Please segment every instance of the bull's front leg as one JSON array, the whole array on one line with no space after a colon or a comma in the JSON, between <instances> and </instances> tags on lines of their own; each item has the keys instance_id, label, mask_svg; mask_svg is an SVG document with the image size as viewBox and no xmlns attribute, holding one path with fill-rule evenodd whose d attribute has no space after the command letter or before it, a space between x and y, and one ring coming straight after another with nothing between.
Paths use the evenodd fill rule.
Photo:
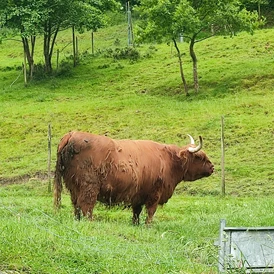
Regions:
<instances>
[{"instance_id":1,"label":"bull's front leg","mask_svg":"<svg viewBox=\"0 0 274 274\"><path fill-rule=\"evenodd\" d=\"M139 225L140 223L140 219L139 217L142 210L142 205L132 205L133 212L133 216L132 221L134 225Z\"/></svg>"},{"instance_id":2,"label":"bull's front leg","mask_svg":"<svg viewBox=\"0 0 274 274\"><path fill-rule=\"evenodd\" d=\"M77 206L74 207L74 211L75 219L78 221L80 221L81 215L81 208Z\"/></svg>"},{"instance_id":3,"label":"bull's front leg","mask_svg":"<svg viewBox=\"0 0 274 274\"><path fill-rule=\"evenodd\" d=\"M152 221L153 217L155 213L161 196L163 187L163 181L161 178L157 178L157 179L153 185L153 187L149 196L145 204L147 211L147 213L146 224L150 224Z\"/></svg>"}]
</instances>

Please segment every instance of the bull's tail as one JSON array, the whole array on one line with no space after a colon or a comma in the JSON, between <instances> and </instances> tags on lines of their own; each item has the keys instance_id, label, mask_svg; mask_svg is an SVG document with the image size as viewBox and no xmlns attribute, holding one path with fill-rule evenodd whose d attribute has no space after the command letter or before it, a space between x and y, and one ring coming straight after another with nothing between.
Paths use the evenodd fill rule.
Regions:
<instances>
[{"instance_id":1,"label":"bull's tail","mask_svg":"<svg viewBox=\"0 0 274 274\"><path fill-rule=\"evenodd\" d=\"M61 205L61 199L62 185L62 181L61 164L61 153L58 152L57 154L57 158L55 174L54 181L54 205L56 209L59 209Z\"/></svg>"},{"instance_id":2,"label":"bull's tail","mask_svg":"<svg viewBox=\"0 0 274 274\"><path fill-rule=\"evenodd\" d=\"M62 138L58 146L57 153L57 157L55 174L54 179L54 205L56 209L59 209L61 205L61 201L62 183L63 166L62 159L62 151L67 144L70 138L72 133L68 133Z\"/></svg>"}]
</instances>

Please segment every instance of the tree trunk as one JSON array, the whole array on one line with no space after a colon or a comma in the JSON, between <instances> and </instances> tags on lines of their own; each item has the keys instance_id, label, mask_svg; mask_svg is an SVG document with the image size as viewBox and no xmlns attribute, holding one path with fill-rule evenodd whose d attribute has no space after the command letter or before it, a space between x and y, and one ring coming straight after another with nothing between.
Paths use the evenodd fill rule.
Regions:
<instances>
[{"instance_id":1,"label":"tree trunk","mask_svg":"<svg viewBox=\"0 0 274 274\"><path fill-rule=\"evenodd\" d=\"M196 93L198 93L199 87L198 76L197 63L197 59L196 55L194 51L195 40L195 36L194 35L191 39L190 44L190 48L189 46L190 52L190 54L192 59L193 65L193 74L194 86Z\"/></svg>"},{"instance_id":2,"label":"tree trunk","mask_svg":"<svg viewBox=\"0 0 274 274\"><path fill-rule=\"evenodd\" d=\"M260 1L258 1L258 14L260 20L261 18L261 8Z\"/></svg>"},{"instance_id":3,"label":"tree trunk","mask_svg":"<svg viewBox=\"0 0 274 274\"><path fill-rule=\"evenodd\" d=\"M51 45L50 46L49 59L51 70L52 72L52 61L53 51L54 47L58 32L59 32L59 27L57 27L57 28L54 32L52 39Z\"/></svg>"},{"instance_id":4,"label":"tree trunk","mask_svg":"<svg viewBox=\"0 0 274 274\"><path fill-rule=\"evenodd\" d=\"M44 51L45 69L46 73L51 74L52 72L52 56L55 42L59 29L59 27L57 27L55 31L52 30L50 22L47 22L44 27Z\"/></svg>"},{"instance_id":5,"label":"tree trunk","mask_svg":"<svg viewBox=\"0 0 274 274\"><path fill-rule=\"evenodd\" d=\"M34 70L34 51L36 39L36 36L31 36L31 57L32 61L30 73L30 79L32 79Z\"/></svg>"},{"instance_id":6,"label":"tree trunk","mask_svg":"<svg viewBox=\"0 0 274 274\"><path fill-rule=\"evenodd\" d=\"M47 73L51 73L52 69L50 59L50 45L51 27L50 22L46 22L44 28L44 52L45 68L45 72Z\"/></svg>"},{"instance_id":7,"label":"tree trunk","mask_svg":"<svg viewBox=\"0 0 274 274\"><path fill-rule=\"evenodd\" d=\"M180 71L182 82L183 82L184 88L186 95L187 96L189 95L188 90L187 84L185 78L183 70L183 65L180 51L177 45L177 43L175 39L173 39L174 45L177 51L179 62Z\"/></svg>"},{"instance_id":8,"label":"tree trunk","mask_svg":"<svg viewBox=\"0 0 274 274\"><path fill-rule=\"evenodd\" d=\"M73 52L73 65L75 68L77 63L76 50L76 45L75 32L75 28L73 25L72 30L72 36Z\"/></svg>"},{"instance_id":9,"label":"tree trunk","mask_svg":"<svg viewBox=\"0 0 274 274\"><path fill-rule=\"evenodd\" d=\"M26 55L26 57L28 65L28 73L29 79L32 79L33 75L34 65L34 61L33 56L34 56L35 38L36 38L35 36L31 36L30 40L31 44L31 48L30 49L29 42L29 41L27 37L22 37L22 41L25 55Z\"/></svg>"}]
</instances>

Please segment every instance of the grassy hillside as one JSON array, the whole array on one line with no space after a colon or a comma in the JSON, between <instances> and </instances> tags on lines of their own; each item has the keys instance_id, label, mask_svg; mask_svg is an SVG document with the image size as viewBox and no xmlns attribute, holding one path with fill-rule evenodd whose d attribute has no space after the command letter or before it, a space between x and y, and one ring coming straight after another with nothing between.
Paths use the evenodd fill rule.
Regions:
<instances>
[{"instance_id":1,"label":"grassy hillside","mask_svg":"<svg viewBox=\"0 0 274 274\"><path fill-rule=\"evenodd\" d=\"M0 179L26 175L32 176L38 172L46 173L47 167L47 127L51 123L53 138L53 148L52 171L54 167L56 145L63 134L70 130L84 130L116 138L151 139L161 142L174 143L181 145L188 143L187 133L191 134L197 139L199 134L204 137L204 148L216 166L216 173L210 178L190 185L184 183L183 190L193 193L218 193L220 181L220 120L223 115L225 119L226 168L227 192L235 194L273 194L274 188L270 184L274 179L272 150L273 144L273 100L274 34L272 29L257 31L253 36L243 33L233 38L215 37L196 44L196 50L199 61L200 91L197 95L191 92L191 96L186 98L183 93L175 50L171 45L142 45L136 48L141 54L142 58L135 62L127 60L117 60L105 57L112 47L126 48L126 28L122 26L115 26L95 33L95 56L90 55L90 33L82 34L78 36L82 63L74 69L63 69L63 76L49 78L31 83L24 88L22 72L11 68L20 66L22 59L22 51L18 44L12 41L5 41L1 46L0 97L1 105L0 130L1 164ZM68 57L71 51L69 44L71 33L61 33L57 41L57 46L61 51L61 59ZM183 42L180 46L184 56L184 67L190 88L192 80L192 66L188 51L188 44ZM36 61L41 55L41 43L37 42Z\"/></svg>"},{"instance_id":2,"label":"grassy hillside","mask_svg":"<svg viewBox=\"0 0 274 274\"><path fill-rule=\"evenodd\" d=\"M137 48L143 58L135 62L128 60L118 60L108 57L112 49L126 47L126 26L113 26L95 34L95 55L91 57L90 33L78 35L81 62L74 70L71 65L59 67L59 76L37 79L24 88L23 77L20 68L23 56L19 42L5 41L0 46L0 169L0 271L12 271L18 273L171 273L217 273L218 249L213 244L218 236L219 220L225 217L229 226L274 226L272 215L273 211L274 177L273 165L274 103L273 97L274 75L274 33L272 29L257 31L253 36L243 33L233 38L215 37L195 45L199 61L200 93L184 97L175 50L171 45L141 45ZM71 130L84 130L116 138L151 139L156 141L184 145L189 142L187 132L197 140L200 134L204 139L204 149L215 165L216 172L211 177L192 183L181 183L176 192L167 204L157 210L153 223L149 228L144 225L145 214L141 214L141 225L137 227L131 225L131 211L118 208L107 209L101 204L96 204L94 223L83 220L77 223L73 218L69 196L65 191L60 214L55 214L52 205L52 194L47 192L47 182L33 177L47 173L47 135L48 123L52 128L52 156L51 169L54 170L56 147L62 135ZM220 125L221 115L225 120L225 140L227 197L220 198L221 163ZM71 55L70 32L63 32L58 38L56 46L63 61ZM191 88L192 66L186 42L179 45L184 55L184 66L187 79ZM41 43L36 50L36 62L42 60ZM9 184L13 180L21 184Z\"/></svg>"}]
</instances>

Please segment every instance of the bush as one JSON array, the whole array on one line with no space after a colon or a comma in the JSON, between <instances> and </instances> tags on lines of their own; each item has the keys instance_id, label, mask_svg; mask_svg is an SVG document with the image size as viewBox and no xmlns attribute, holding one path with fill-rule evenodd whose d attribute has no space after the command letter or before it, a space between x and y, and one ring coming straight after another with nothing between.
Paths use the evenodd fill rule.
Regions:
<instances>
[{"instance_id":1,"label":"bush","mask_svg":"<svg viewBox=\"0 0 274 274\"><path fill-rule=\"evenodd\" d=\"M114 50L110 48L111 49L107 49L105 55L103 56L110 58L114 58L115 60L128 59L131 61L136 61L141 58L139 51L136 49L132 47L127 47L123 48L115 48Z\"/></svg>"},{"instance_id":2,"label":"bush","mask_svg":"<svg viewBox=\"0 0 274 274\"><path fill-rule=\"evenodd\" d=\"M132 61L137 61L140 57L140 53L135 48L131 47L127 47L125 48L116 48L113 54L113 58L117 60L122 59L128 59Z\"/></svg>"},{"instance_id":3,"label":"bush","mask_svg":"<svg viewBox=\"0 0 274 274\"><path fill-rule=\"evenodd\" d=\"M69 61L62 61L59 66L58 70L56 71L56 75L59 76L65 77L69 77L73 75L73 66L71 62Z\"/></svg>"}]
</instances>

